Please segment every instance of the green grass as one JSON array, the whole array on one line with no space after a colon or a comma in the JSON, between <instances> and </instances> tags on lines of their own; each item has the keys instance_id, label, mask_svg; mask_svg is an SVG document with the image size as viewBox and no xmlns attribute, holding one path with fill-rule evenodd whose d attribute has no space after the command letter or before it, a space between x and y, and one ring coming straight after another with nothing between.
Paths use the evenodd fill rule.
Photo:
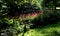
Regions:
<instances>
[{"instance_id":1,"label":"green grass","mask_svg":"<svg viewBox=\"0 0 60 36\"><path fill-rule=\"evenodd\" d=\"M24 36L59 36L60 34L60 22L56 23L58 24L50 25L48 25L42 28L35 28L28 31L24 34ZM19 34L19 36L21 36L23 34Z\"/></svg>"}]
</instances>

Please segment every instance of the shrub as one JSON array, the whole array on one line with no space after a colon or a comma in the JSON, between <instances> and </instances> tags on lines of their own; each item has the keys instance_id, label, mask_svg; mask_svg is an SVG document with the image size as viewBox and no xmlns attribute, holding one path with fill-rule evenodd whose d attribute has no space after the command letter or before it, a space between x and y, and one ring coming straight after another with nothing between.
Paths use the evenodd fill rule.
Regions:
<instances>
[{"instance_id":1,"label":"shrub","mask_svg":"<svg viewBox=\"0 0 60 36\"><path fill-rule=\"evenodd\" d=\"M14 28L13 27L9 27L0 31L1 35L2 36L17 36L18 31Z\"/></svg>"}]
</instances>

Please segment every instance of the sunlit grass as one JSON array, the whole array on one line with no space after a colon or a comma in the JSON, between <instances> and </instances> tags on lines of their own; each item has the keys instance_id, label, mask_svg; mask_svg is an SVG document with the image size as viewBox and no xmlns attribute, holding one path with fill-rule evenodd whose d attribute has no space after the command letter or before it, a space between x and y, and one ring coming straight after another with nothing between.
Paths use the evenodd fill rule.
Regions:
<instances>
[{"instance_id":1,"label":"sunlit grass","mask_svg":"<svg viewBox=\"0 0 60 36\"><path fill-rule=\"evenodd\" d=\"M60 24L56 24L54 27L54 25L45 27L43 28L38 28L32 29L24 34L26 35L24 36L49 36L47 35L51 36L54 35L54 31L57 31L57 33L60 33Z\"/></svg>"},{"instance_id":2,"label":"sunlit grass","mask_svg":"<svg viewBox=\"0 0 60 36\"><path fill-rule=\"evenodd\" d=\"M25 36L44 36L48 35L52 33L56 30L58 32L60 32L60 28L56 27L58 28L54 27L56 28L49 28L41 30L40 29L36 30L36 29L31 30L26 33L25 32Z\"/></svg>"},{"instance_id":3,"label":"sunlit grass","mask_svg":"<svg viewBox=\"0 0 60 36\"><path fill-rule=\"evenodd\" d=\"M56 9L60 9L60 7L56 7Z\"/></svg>"}]
</instances>

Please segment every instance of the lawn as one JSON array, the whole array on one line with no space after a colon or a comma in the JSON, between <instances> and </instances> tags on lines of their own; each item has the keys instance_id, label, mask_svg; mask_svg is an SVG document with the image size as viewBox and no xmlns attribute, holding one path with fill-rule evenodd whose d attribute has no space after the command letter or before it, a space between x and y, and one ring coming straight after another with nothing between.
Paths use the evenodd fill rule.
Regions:
<instances>
[{"instance_id":1,"label":"lawn","mask_svg":"<svg viewBox=\"0 0 60 36\"><path fill-rule=\"evenodd\" d=\"M56 23L58 24L53 25L49 25L45 26L42 28L43 27L31 29L24 34L24 36L60 36L60 22ZM19 36L23 35L21 34L17 35Z\"/></svg>"}]
</instances>

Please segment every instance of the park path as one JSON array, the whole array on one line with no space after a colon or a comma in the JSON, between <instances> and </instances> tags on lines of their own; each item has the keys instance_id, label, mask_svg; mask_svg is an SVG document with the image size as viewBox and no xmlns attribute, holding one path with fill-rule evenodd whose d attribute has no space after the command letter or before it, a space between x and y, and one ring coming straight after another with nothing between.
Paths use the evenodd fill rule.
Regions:
<instances>
[{"instance_id":1,"label":"park path","mask_svg":"<svg viewBox=\"0 0 60 36\"><path fill-rule=\"evenodd\" d=\"M24 14L26 13L21 14L17 13L13 14L15 16L10 16L10 18L15 18L16 17L20 19L21 18L31 18L32 19L41 14L43 13L39 11L33 11L32 13Z\"/></svg>"}]
</instances>

